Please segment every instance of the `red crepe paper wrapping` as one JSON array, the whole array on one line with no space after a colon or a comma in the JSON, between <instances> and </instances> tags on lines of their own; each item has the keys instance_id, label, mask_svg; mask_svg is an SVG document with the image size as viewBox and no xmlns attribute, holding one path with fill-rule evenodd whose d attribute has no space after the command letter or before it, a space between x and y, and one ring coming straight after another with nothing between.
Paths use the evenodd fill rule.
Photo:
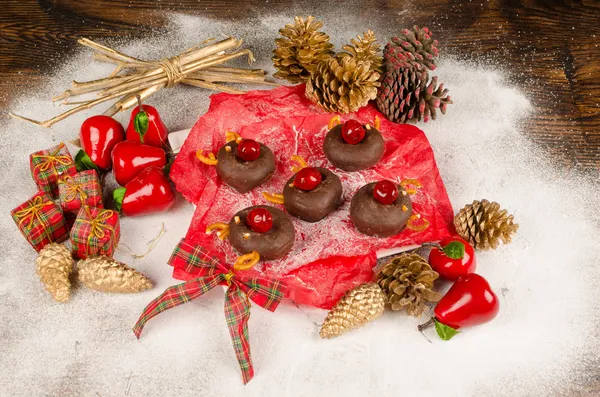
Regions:
<instances>
[{"instance_id":1,"label":"red crepe paper wrapping","mask_svg":"<svg viewBox=\"0 0 600 397\"><path fill-rule=\"evenodd\" d=\"M120 226L118 213L114 211L90 207L85 206L81 208L74 223L70 233L70 238L73 254L76 258L83 259L90 257L102 255L112 257L120 239Z\"/></svg>"},{"instance_id":2,"label":"red crepe paper wrapping","mask_svg":"<svg viewBox=\"0 0 600 397\"><path fill-rule=\"evenodd\" d=\"M59 193L58 182L61 176L68 175L72 175L77 172L76 167L70 154L64 143L63 143L48 149L36 152L30 155L30 166L31 174L39 190L48 193L53 199L58 198Z\"/></svg>"},{"instance_id":3,"label":"red crepe paper wrapping","mask_svg":"<svg viewBox=\"0 0 600 397\"><path fill-rule=\"evenodd\" d=\"M65 213L72 213L77 214L82 206L87 206L99 208L103 208L102 195L102 191L98 175L95 170L86 170L73 175L68 175L60 178L58 183L59 187L59 195L61 207Z\"/></svg>"},{"instance_id":4,"label":"red crepe paper wrapping","mask_svg":"<svg viewBox=\"0 0 600 397\"><path fill-rule=\"evenodd\" d=\"M12 216L20 231L30 244L39 252L45 245L55 242L62 242L68 238L68 232L63 214L59 206L55 204L45 192L38 192L34 196L11 211Z\"/></svg>"},{"instance_id":5,"label":"red crepe paper wrapping","mask_svg":"<svg viewBox=\"0 0 600 397\"><path fill-rule=\"evenodd\" d=\"M345 172L335 168L325 158L322 147L328 123L334 114L324 113L304 97L304 86L282 87L267 91L255 91L244 95L224 94L212 95L210 109L195 125L177 157L170 174L180 192L197 207L186 238L196 243L213 247L220 260L232 264L238 255L227 242L205 234L206 226L215 222L228 222L237 211L251 205L268 204L261 192L281 193L285 183L293 174L291 156L297 154L303 157L309 165L327 168L339 175L344 189L343 206L320 222L308 223L292 217L297 235L292 252L282 259L259 264L256 268L259 273L280 278L288 285L287 296L298 303L329 309L346 291L373 278L372 268L376 265L376 251L440 240L450 234L453 211L437 167L432 150L424 133L414 126L391 123L372 106L367 106L354 113L341 116L342 121L353 119L373 125L376 115L381 121L380 130L385 140L386 148L382 160L372 168L357 172ZM422 186L412 197L414 213L420 214L422 222L429 222L429 227L421 232L407 229L397 235L386 239L366 236L356 231L349 217L349 207L352 196L363 184L385 179L399 182L415 178ZM237 131L242 137L255 139L270 147L276 156L277 170L272 179L252 192L242 195L227 186L218 178L215 168L198 161L194 153L199 149L216 153L225 142L226 130ZM173 276L186 281L194 276L175 266Z\"/></svg>"}]
</instances>

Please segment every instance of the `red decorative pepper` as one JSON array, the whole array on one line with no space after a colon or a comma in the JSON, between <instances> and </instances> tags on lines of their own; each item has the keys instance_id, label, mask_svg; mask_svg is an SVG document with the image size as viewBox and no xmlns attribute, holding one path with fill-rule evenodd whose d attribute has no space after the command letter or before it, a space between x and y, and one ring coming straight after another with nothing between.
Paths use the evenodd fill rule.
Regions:
<instances>
[{"instance_id":1,"label":"red decorative pepper","mask_svg":"<svg viewBox=\"0 0 600 397\"><path fill-rule=\"evenodd\" d=\"M354 145L360 143L364 138L366 133L364 128L361 123L355 120L348 120L343 124L342 128L341 135L343 139L346 143Z\"/></svg>"},{"instance_id":2,"label":"red decorative pepper","mask_svg":"<svg viewBox=\"0 0 600 397\"><path fill-rule=\"evenodd\" d=\"M89 169L93 169L106 171L111 168L112 163L111 156L112 151L115 145L124 140L124 131L122 125L117 121L109 116L101 115L96 115L85 120L80 129L80 141L82 148L77 154L75 160L78 171Z\"/></svg>"},{"instance_id":3,"label":"red decorative pepper","mask_svg":"<svg viewBox=\"0 0 600 397\"><path fill-rule=\"evenodd\" d=\"M166 164L166 153L162 148L151 146L132 141L124 141L116 144L112 152L112 156L113 170L116 180L119 185L124 186L145 169L150 166L164 167Z\"/></svg>"},{"instance_id":4,"label":"red decorative pepper","mask_svg":"<svg viewBox=\"0 0 600 397\"><path fill-rule=\"evenodd\" d=\"M164 124L156 108L148 105L142 105L140 98L138 96L138 106L132 112L126 135L126 140L136 141L147 145L169 149L168 136L169 132L167 128Z\"/></svg>"},{"instance_id":5,"label":"red decorative pepper","mask_svg":"<svg viewBox=\"0 0 600 397\"><path fill-rule=\"evenodd\" d=\"M317 169L313 167L306 167L297 172L293 183L295 187L305 191L310 191L314 189L321 183L322 177L321 173Z\"/></svg>"},{"instance_id":6,"label":"red decorative pepper","mask_svg":"<svg viewBox=\"0 0 600 397\"><path fill-rule=\"evenodd\" d=\"M265 233L271 230L273 224L272 215L267 209L263 208L255 208L249 212L247 216L246 223L251 230L258 233Z\"/></svg>"},{"instance_id":7,"label":"red decorative pepper","mask_svg":"<svg viewBox=\"0 0 600 397\"><path fill-rule=\"evenodd\" d=\"M476 269L476 262L474 249L468 242L457 236L453 237L447 237L440 242L441 250L437 247L432 248L429 257L429 263L435 271L439 273L442 278L449 280L455 280L459 277L470 273L474 273Z\"/></svg>"},{"instance_id":8,"label":"red decorative pepper","mask_svg":"<svg viewBox=\"0 0 600 397\"><path fill-rule=\"evenodd\" d=\"M398 189L397 185L392 182L388 180L383 180L376 183L373 190L373 197L380 203L384 205L388 205L393 204L397 200L398 196Z\"/></svg>"},{"instance_id":9,"label":"red decorative pepper","mask_svg":"<svg viewBox=\"0 0 600 397\"><path fill-rule=\"evenodd\" d=\"M172 206L175 200L175 195L168 179L161 168L157 167L148 167L132 180L124 187L116 189L113 194L118 211L127 216L134 216L160 212L164 212Z\"/></svg>"},{"instance_id":10,"label":"red decorative pepper","mask_svg":"<svg viewBox=\"0 0 600 397\"><path fill-rule=\"evenodd\" d=\"M434 324L439 337L444 340L448 340L457 334L459 329L466 327L480 325L491 321L497 314L499 310L499 304L498 299L492 290L488 282L480 275L473 273L459 277L446 294L437 304L434 310L434 318L419 327L419 331L430 325Z\"/></svg>"},{"instance_id":11,"label":"red decorative pepper","mask_svg":"<svg viewBox=\"0 0 600 397\"><path fill-rule=\"evenodd\" d=\"M237 150L237 156L241 159L245 161L253 161L259 158L260 154L260 144L254 140L250 139L243 139L238 143Z\"/></svg>"}]
</instances>

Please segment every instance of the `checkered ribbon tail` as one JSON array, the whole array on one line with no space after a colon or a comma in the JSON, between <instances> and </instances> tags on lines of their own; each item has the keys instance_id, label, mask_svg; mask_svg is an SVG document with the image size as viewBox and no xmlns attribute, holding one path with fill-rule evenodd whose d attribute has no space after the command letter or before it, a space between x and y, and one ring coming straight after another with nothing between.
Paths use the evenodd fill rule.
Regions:
<instances>
[{"instance_id":1,"label":"checkered ribbon tail","mask_svg":"<svg viewBox=\"0 0 600 397\"><path fill-rule=\"evenodd\" d=\"M285 284L262 277L247 278L240 273L232 273L232 268L221 263L204 248L182 239L175 249L169 261L169 264L184 263L191 271L192 267L199 277L177 285L167 288L162 294L147 305L133 329L134 334L139 338L147 321L164 311L188 302L199 297L216 286L229 284L225 297L225 315L231 338L238 362L240 366L244 383L248 383L254 375L251 358L247 324L250 316L250 300L267 310L274 311L283 298L286 289Z\"/></svg>"}]
</instances>

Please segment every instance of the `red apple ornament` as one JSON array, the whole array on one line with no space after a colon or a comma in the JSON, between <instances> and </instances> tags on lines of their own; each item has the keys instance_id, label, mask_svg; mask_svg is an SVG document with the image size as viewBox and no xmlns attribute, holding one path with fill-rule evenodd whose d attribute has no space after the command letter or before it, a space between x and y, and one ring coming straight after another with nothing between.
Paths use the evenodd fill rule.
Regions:
<instances>
[{"instance_id":1,"label":"red apple ornament","mask_svg":"<svg viewBox=\"0 0 600 397\"><path fill-rule=\"evenodd\" d=\"M124 186L133 179L145 169L151 166L164 167L166 164L166 153L162 148L151 146L132 141L124 141L116 144L112 152L112 158L113 170L116 180L119 185Z\"/></svg>"},{"instance_id":2,"label":"red apple ornament","mask_svg":"<svg viewBox=\"0 0 600 397\"><path fill-rule=\"evenodd\" d=\"M265 233L272 229L273 222L272 215L267 209L263 208L256 208L249 212L247 216L246 223L251 230L258 233Z\"/></svg>"},{"instance_id":3,"label":"red apple ornament","mask_svg":"<svg viewBox=\"0 0 600 397\"><path fill-rule=\"evenodd\" d=\"M314 189L321 183L322 177L321 173L317 169L313 167L306 167L297 172L293 183L296 188L306 191L310 191Z\"/></svg>"},{"instance_id":4,"label":"red apple ornament","mask_svg":"<svg viewBox=\"0 0 600 397\"><path fill-rule=\"evenodd\" d=\"M480 275L473 273L459 277L446 294L437 304L434 310L434 317L426 323L418 327L420 331L432 324L434 324L439 337L444 340L448 340L455 336L461 328L479 325L489 322L496 316L499 310L499 304L498 299L492 290L488 282Z\"/></svg>"},{"instance_id":5,"label":"red apple ornament","mask_svg":"<svg viewBox=\"0 0 600 397\"><path fill-rule=\"evenodd\" d=\"M360 143L364 138L366 133L364 128L361 123L355 120L348 120L342 125L342 129L341 134L342 138L346 143L354 145Z\"/></svg>"},{"instance_id":6,"label":"red apple ornament","mask_svg":"<svg viewBox=\"0 0 600 397\"><path fill-rule=\"evenodd\" d=\"M260 154L260 144L254 140L250 139L243 139L238 143L237 150L237 156L241 159L245 161L253 161L259 158Z\"/></svg>"},{"instance_id":7,"label":"red apple ornament","mask_svg":"<svg viewBox=\"0 0 600 397\"><path fill-rule=\"evenodd\" d=\"M398 187L392 182L388 180L383 180L376 183L373 189L373 197L380 203L384 205L388 205L392 204L397 200L398 196Z\"/></svg>"},{"instance_id":8,"label":"red apple ornament","mask_svg":"<svg viewBox=\"0 0 600 397\"><path fill-rule=\"evenodd\" d=\"M454 281L459 277L470 273L474 273L476 269L475 253L473 248L468 242L457 236L453 237L448 237L442 240L439 244L442 249L436 247L432 248L429 257L429 263L435 271L439 273L440 277L445 279Z\"/></svg>"},{"instance_id":9,"label":"red apple ornament","mask_svg":"<svg viewBox=\"0 0 600 397\"><path fill-rule=\"evenodd\" d=\"M152 166L147 168L125 186L117 189L113 193L114 200L118 211L127 216L135 216L161 212L164 212L172 206L175 200L175 195L168 179L161 168Z\"/></svg>"},{"instance_id":10,"label":"red apple ornament","mask_svg":"<svg viewBox=\"0 0 600 397\"><path fill-rule=\"evenodd\" d=\"M138 95L138 106L132 112L126 135L126 139L157 147L161 147L165 149L169 149L168 140L168 130L162 121L158 111L153 106L142 104Z\"/></svg>"},{"instance_id":11,"label":"red apple ornament","mask_svg":"<svg viewBox=\"0 0 600 397\"><path fill-rule=\"evenodd\" d=\"M80 129L80 141L82 149L77 154L75 160L78 171L89 169L94 169L104 171L110 169L112 164L111 154L115 145L123 140L125 135L122 125L117 121L109 116L101 115L96 115L85 120Z\"/></svg>"}]
</instances>

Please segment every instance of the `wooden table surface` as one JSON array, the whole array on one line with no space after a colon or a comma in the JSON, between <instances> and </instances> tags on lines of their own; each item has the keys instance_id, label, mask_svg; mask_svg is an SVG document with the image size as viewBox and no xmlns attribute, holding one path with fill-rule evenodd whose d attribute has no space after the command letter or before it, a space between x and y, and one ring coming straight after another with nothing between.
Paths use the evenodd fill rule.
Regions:
<instances>
[{"instance_id":1,"label":"wooden table surface","mask_svg":"<svg viewBox=\"0 0 600 397\"><path fill-rule=\"evenodd\" d=\"M397 22L400 28L408 18L402 12L410 2L413 22L420 25L435 23L444 34L439 36L440 44L449 53L466 57L486 57L503 60L515 83L529 94L535 108L525 127L530 138L545 148L550 156L569 169L580 170L599 178L600 171L600 2L591 0L570 1L518 0L459 1L443 0L419 0L417 8L411 0L350 0L343 3L345 9L356 7L373 10L375 17L388 24ZM76 40L83 36L95 39L126 36L136 38L165 25L164 11L172 11L228 19L242 19L246 16L270 12L282 13L299 4L289 0L271 0L267 2L256 0L182 0L178 1L126 0L2 0L0 15L0 109L6 110L11 100L24 88L43 82L51 69L77 47ZM567 395L600 395L600 371L594 365L583 375L585 392L573 392L571 387L565 387ZM322 0L304 0L301 4L304 11L322 6Z\"/></svg>"}]
</instances>

